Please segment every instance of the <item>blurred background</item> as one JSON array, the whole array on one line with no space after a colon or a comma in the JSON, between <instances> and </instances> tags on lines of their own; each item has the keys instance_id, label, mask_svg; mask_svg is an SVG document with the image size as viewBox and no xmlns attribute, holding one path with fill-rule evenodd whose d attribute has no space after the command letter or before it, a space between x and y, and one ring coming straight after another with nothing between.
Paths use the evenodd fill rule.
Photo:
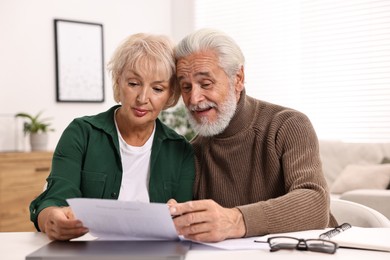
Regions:
<instances>
[{"instance_id":1,"label":"blurred background","mask_svg":"<svg viewBox=\"0 0 390 260\"><path fill-rule=\"evenodd\" d=\"M50 133L48 150L53 150L63 130L76 117L99 113L114 105L110 76L103 70L104 102L57 102L56 97L56 69L54 19L60 19L101 24L103 29L103 69L110 58L114 50L127 35L139 32L167 34L177 41L197 28L210 27L222 30L231 35L241 47L246 58L246 89L248 95L261 99L300 110L309 116L317 132L319 139L336 140L355 142L390 142L390 0L244 0L240 1L228 0L82 0L0 0L0 151L27 151L31 148L23 131L23 119L14 117L15 113L24 112L35 114L43 110L43 115L52 118L52 127L56 130ZM174 115L185 115L181 112Z\"/></svg>"}]
</instances>

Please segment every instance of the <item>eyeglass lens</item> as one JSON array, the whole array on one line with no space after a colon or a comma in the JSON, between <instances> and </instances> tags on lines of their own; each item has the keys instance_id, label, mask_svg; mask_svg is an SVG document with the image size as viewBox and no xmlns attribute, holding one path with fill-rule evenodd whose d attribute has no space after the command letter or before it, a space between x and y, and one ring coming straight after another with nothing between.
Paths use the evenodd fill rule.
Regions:
<instances>
[{"instance_id":1,"label":"eyeglass lens","mask_svg":"<svg viewBox=\"0 0 390 260\"><path fill-rule=\"evenodd\" d=\"M315 239L311 239L307 240L290 237L272 237L268 239L269 246L272 252L282 249L289 249L308 250L316 252L322 252L331 254L335 252L337 248L337 244L330 241Z\"/></svg>"}]
</instances>

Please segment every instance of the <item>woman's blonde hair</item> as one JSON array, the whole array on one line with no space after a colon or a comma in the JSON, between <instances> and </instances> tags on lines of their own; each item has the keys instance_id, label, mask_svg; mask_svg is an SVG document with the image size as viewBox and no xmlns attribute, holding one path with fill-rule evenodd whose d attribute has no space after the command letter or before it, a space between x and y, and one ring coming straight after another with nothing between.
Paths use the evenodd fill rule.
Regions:
<instances>
[{"instance_id":1,"label":"woman's blonde hair","mask_svg":"<svg viewBox=\"0 0 390 260\"><path fill-rule=\"evenodd\" d=\"M176 68L173 50L174 44L172 40L166 36L162 35L157 35L142 33L138 33L130 36L124 40L120 46L118 46L107 66L108 71L111 73L113 89L114 100L119 103L119 87L118 85L119 79L124 69L128 67L135 70L146 67L150 73L155 73L160 70L165 70L165 74L169 76L171 96L164 108L165 109L176 105L180 97L180 89L175 78Z\"/></svg>"}]
</instances>

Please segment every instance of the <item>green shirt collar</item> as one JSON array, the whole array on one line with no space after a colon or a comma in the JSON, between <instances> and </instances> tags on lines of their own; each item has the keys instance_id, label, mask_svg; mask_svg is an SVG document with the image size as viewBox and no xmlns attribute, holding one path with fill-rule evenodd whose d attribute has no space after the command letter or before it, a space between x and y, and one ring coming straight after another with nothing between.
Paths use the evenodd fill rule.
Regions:
<instances>
[{"instance_id":1,"label":"green shirt collar","mask_svg":"<svg viewBox=\"0 0 390 260\"><path fill-rule=\"evenodd\" d=\"M90 116L84 117L84 120L90 123L91 125L104 131L115 139L118 140L117 132L115 127L114 116L115 110L121 106L119 105L115 105L108 110L99 114L95 116ZM170 139L173 140L179 140L185 138L180 135L175 132L175 131L168 127L157 118L156 123L155 139L157 138L160 140Z\"/></svg>"}]
</instances>

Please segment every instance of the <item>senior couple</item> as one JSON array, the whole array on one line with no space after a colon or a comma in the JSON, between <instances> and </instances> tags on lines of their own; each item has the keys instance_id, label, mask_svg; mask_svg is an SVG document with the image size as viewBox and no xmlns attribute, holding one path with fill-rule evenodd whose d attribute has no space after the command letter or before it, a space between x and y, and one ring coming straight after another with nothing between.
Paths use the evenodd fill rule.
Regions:
<instances>
[{"instance_id":1,"label":"senior couple","mask_svg":"<svg viewBox=\"0 0 390 260\"><path fill-rule=\"evenodd\" d=\"M107 67L112 76L114 99L118 104L107 111L93 116L86 116L74 119L64 131L54 152L51 172L47 179L47 189L30 204L31 219L37 228L53 240L67 240L84 235L88 230L72 213L66 202L67 198L82 197L168 203L178 234L195 241L215 242L227 239L337 226L336 222L329 210L329 193L322 171L317 136L308 118L298 111L252 98L245 93L244 56L239 47L231 37L217 30L202 29L190 34L174 46L170 39L162 35L140 34L131 35L117 48ZM161 122L157 117L162 110L176 105L181 95L186 106L189 121L197 134L191 143Z\"/></svg>"}]
</instances>

